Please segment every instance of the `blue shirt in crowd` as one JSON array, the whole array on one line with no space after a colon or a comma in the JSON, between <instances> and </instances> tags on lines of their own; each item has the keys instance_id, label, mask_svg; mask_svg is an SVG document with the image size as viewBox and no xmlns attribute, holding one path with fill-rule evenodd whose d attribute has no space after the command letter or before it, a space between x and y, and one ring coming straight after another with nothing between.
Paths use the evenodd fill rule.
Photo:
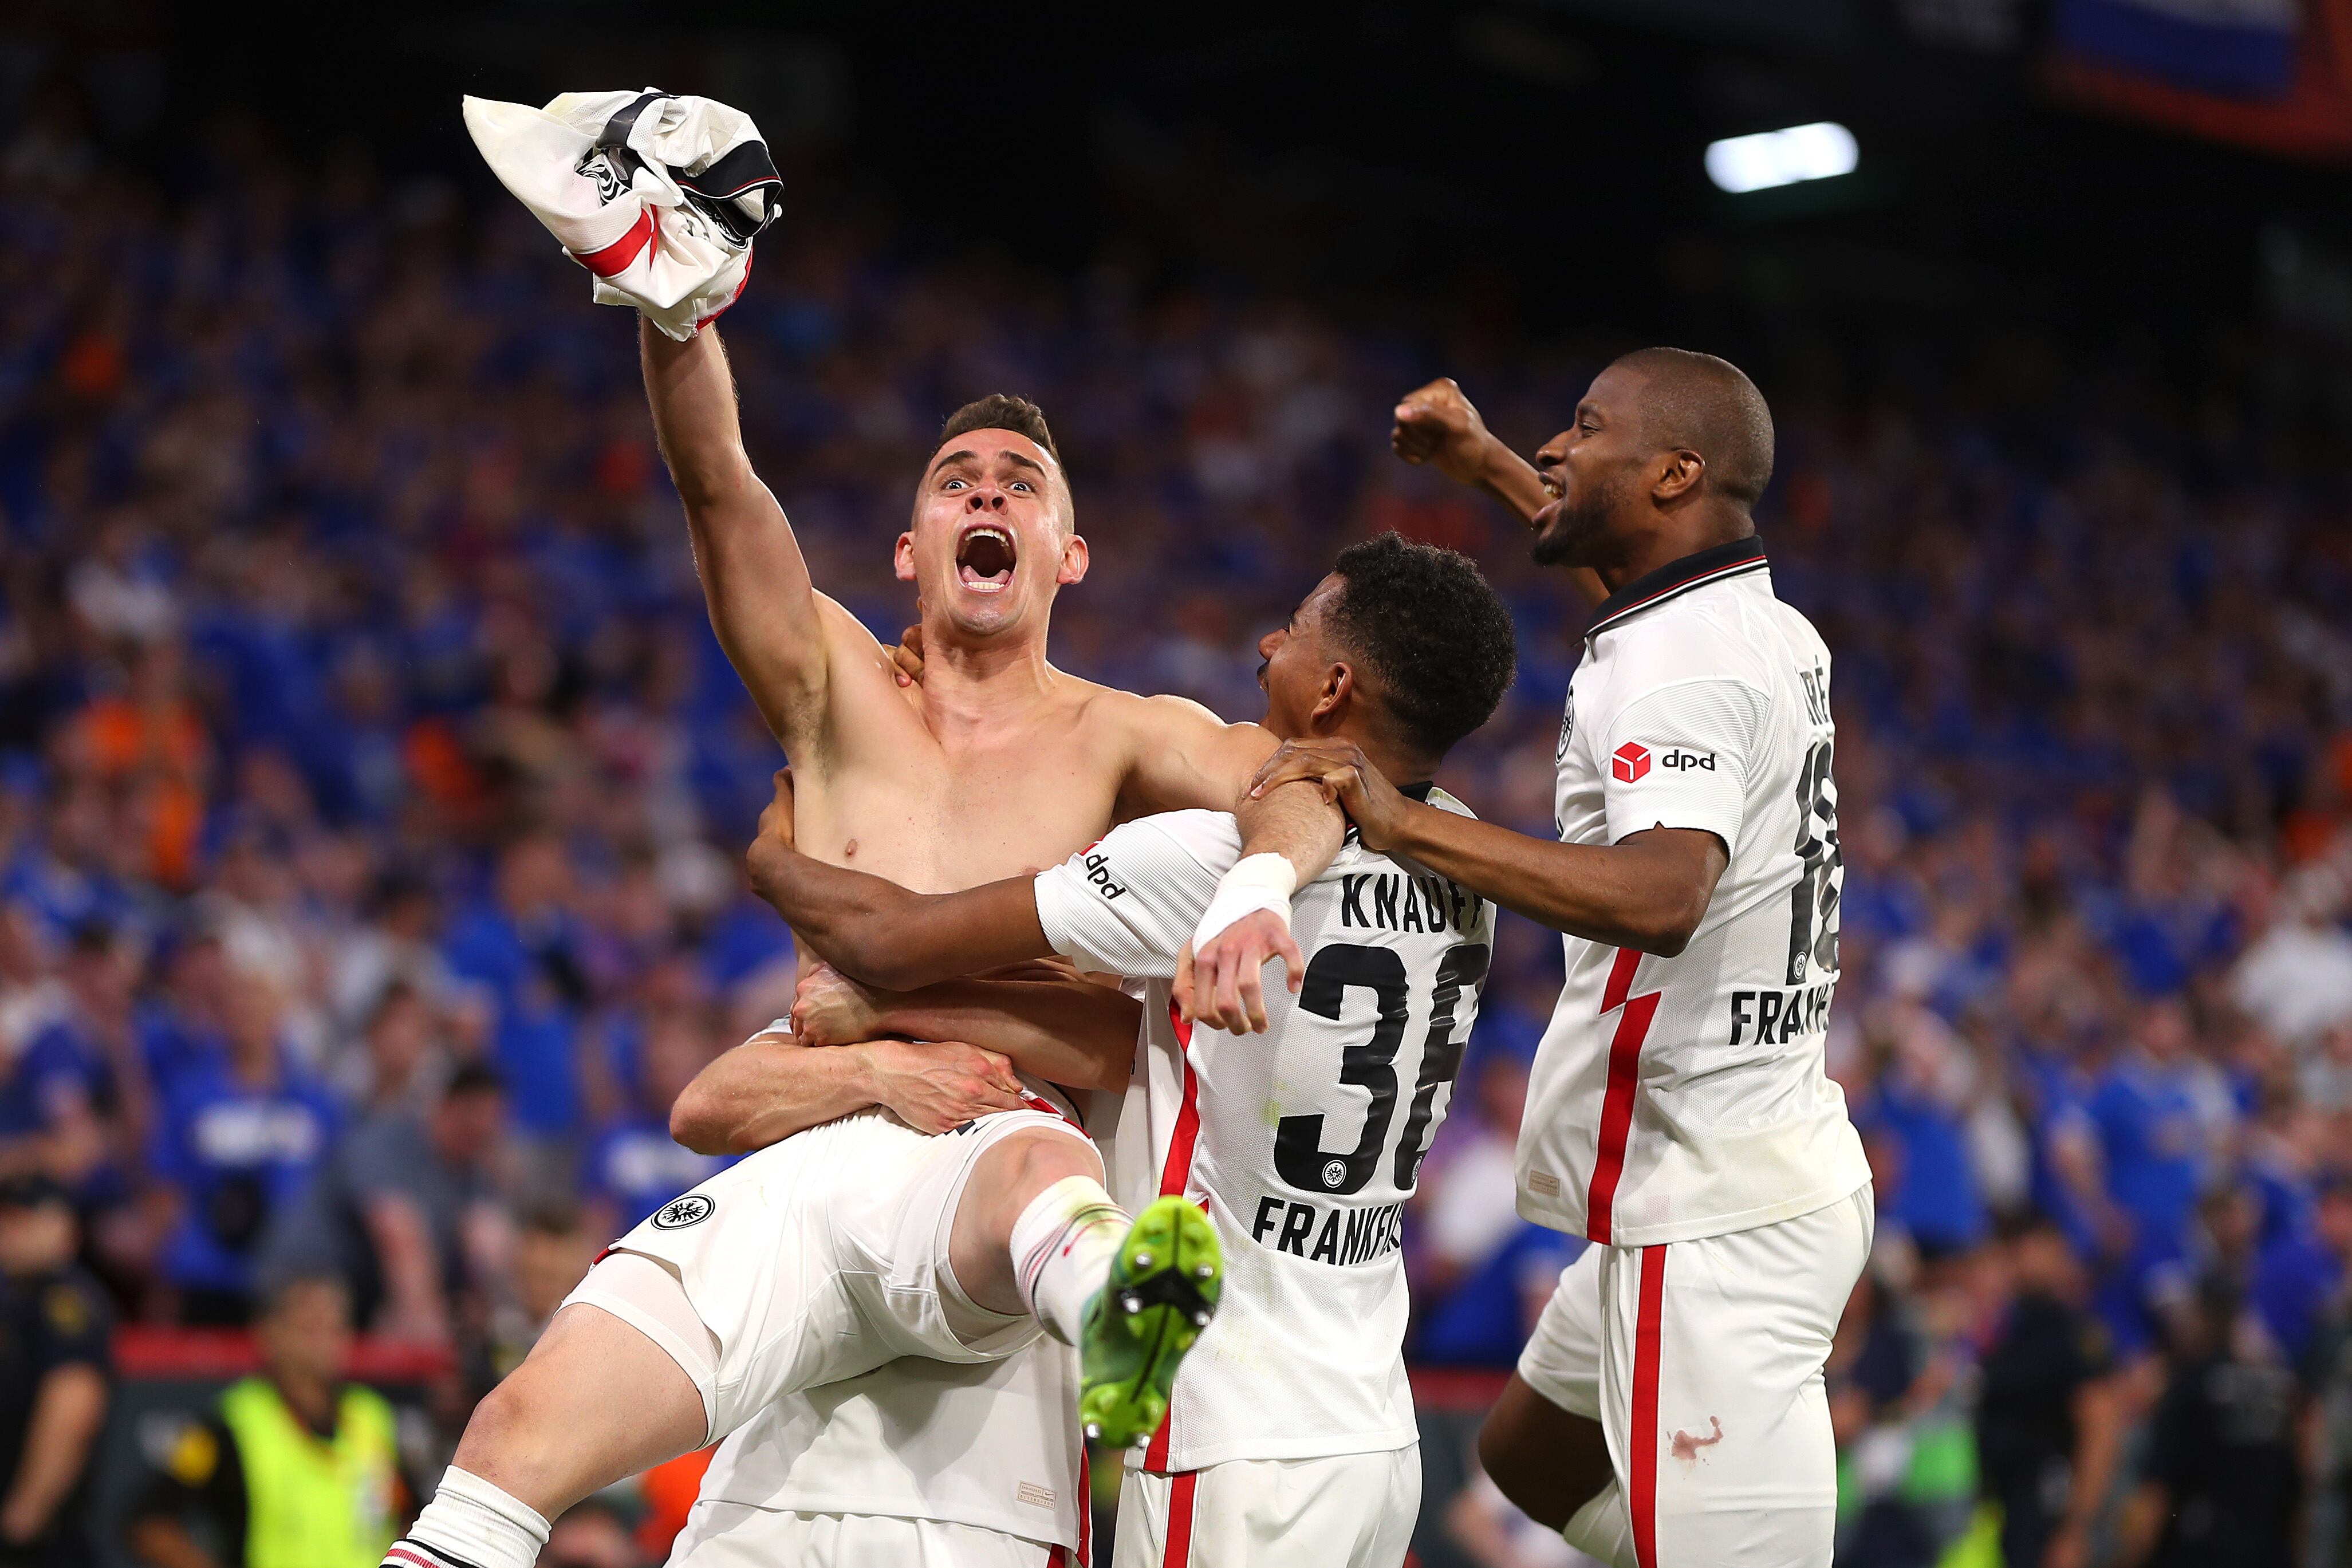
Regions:
<instances>
[{"instance_id":1,"label":"blue shirt in crowd","mask_svg":"<svg viewBox=\"0 0 2352 1568\"><path fill-rule=\"evenodd\" d=\"M215 1062L185 1074L166 1097L157 1134L154 1166L183 1194L183 1209L162 1258L164 1278L181 1288L246 1293L253 1288L253 1257L270 1218L299 1193L331 1145L337 1121L334 1104L322 1087L286 1072L275 1087L257 1089L236 1081L224 1063Z\"/></svg>"}]
</instances>

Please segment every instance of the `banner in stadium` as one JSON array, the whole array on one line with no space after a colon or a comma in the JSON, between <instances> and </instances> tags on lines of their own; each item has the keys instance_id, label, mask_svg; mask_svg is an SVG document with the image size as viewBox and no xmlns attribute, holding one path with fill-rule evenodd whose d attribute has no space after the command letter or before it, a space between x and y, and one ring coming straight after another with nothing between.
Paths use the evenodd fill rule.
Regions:
<instances>
[{"instance_id":1,"label":"banner in stadium","mask_svg":"<svg viewBox=\"0 0 2352 1568\"><path fill-rule=\"evenodd\" d=\"M2289 156L2352 159L2352 0L2060 0L2053 14L2050 81L2059 95L2093 107Z\"/></svg>"}]
</instances>

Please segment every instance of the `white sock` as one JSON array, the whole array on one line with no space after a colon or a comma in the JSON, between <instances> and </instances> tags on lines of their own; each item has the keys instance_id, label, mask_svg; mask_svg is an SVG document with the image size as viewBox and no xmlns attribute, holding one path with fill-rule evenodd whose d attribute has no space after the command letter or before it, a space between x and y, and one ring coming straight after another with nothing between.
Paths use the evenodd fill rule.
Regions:
<instances>
[{"instance_id":1,"label":"white sock","mask_svg":"<svg viewBox=\"0 0 2352 1568\"><path fill-rule=\"evenodd\" d=\"M1032 1200L1012 1227L1010 1251L1021 1295L1041 1324L1063 1342L1076 1344L1081 1335L1087 1305L1106 1283L1112 1256L1132 1223L1095 1178L1071 1175L1052 1184Z\"/></svg>"},{"instance_id":2,"label":"white sock","mask_svg":"<svg viewBox=\"0 0 2352 1568\"><path fill-rule=\"evenodd\" d=\"M1569 1544L1612 1568L1639 1568L1629 1514L1620 1486L1613 1480L1572 1515L1560 1532Z\"/></svg>"},{"instance_id":3,"label":"white sock","mask_svg":"<svg viewBox=\"0 0 2352 1568\"><path fill-rule=\"evenodd\" d=\"M383 1562L383 1568L532 1568L550 1536L550 1522L531 1509L488 1481L452 1466L446 1470L437 1493L418 1516L405 1538L395 1544Z\"/></svg>"}]
</instances>

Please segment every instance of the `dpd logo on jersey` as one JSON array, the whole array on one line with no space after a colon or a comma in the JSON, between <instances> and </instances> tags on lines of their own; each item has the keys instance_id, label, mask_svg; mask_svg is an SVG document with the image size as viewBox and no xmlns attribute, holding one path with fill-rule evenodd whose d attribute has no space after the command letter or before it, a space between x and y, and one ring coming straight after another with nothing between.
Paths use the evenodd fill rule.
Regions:
<instances>
[{"instance_id":1,"label":"dpd logo on jersey","mask_svg":"<svg viewBox=\"0 0 2352 1568\"><path fill-rule=\"evenodd\" d=\"M1661 765L1670 770L1701 769L1713 772L1717 766L1717 754L1712 752L1704 755L1675 750L1671 750L1659 760Z\"/></svg>"},{"instance_id":2,"label":"dpd logo on jersey","mask_svg":"<svg viewBox=\"0 0 2352 1568\"><path fill-rule=\"evenodd\" d=\"M1646 747L1629 742L1616 750L1612 758L1612 769L1614 778L1621 783L1634 783L1646 776L1651 767L1651 754Z\"/></svg>"},{"instance_id":3,"label":"dpd logo on jersey","mask_svg":"<svg viewBox=\"0 0 2352 1568\"><path fill-rule=\"evenodd\" d=\"M700 1194L689 1194L673 1201L656 1212L651 1220L656 1228L669 1229L684 1228L706 1220L715 1210L715 1201Z\"/></svg>"}]
</instances>

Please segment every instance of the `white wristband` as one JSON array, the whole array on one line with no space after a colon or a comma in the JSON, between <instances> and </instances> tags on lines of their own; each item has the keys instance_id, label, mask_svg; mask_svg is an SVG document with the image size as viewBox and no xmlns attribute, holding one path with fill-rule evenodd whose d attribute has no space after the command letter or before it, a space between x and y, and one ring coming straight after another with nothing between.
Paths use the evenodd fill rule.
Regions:
<instances>
[{"instance_id":1,"label":"white wristband","mask_svg":"<svg viewBox=\"0 0 2352 1568\"><path fill-rule=\"evenodd\" d=\"M1194 933L1193 945L1196 952L1237 921L1260 910L1276 912L1287 931L1291 900L1297 887L1297 871L1286 856L1273 853L1260 853L1243 858L1224 875Z\"/></svg>"}]
</instances>

